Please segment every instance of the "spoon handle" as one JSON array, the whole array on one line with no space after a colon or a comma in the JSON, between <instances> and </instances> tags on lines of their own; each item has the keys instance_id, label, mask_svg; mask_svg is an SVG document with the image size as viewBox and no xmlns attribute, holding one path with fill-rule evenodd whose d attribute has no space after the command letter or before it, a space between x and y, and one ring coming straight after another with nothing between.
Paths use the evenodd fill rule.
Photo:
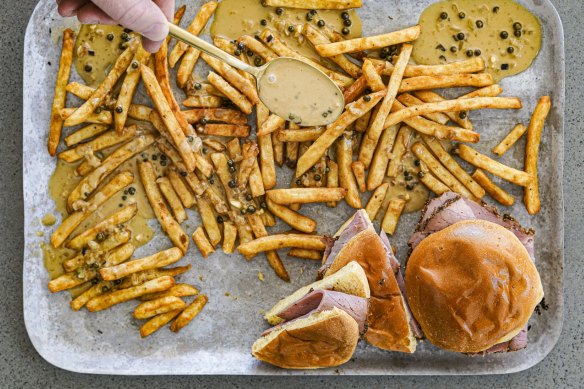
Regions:
<instances>
[{"instance_id":1,"label":"spoon handle","mask_svg":"<svg viewBox=\"0 0 584 389\"><path fill-rule=\"evenodd\" d=\"M258 69L242 61L211 44L181 28L169 22L169 34L175 38L208 54L236 68L249 73L257 77L258 73Z\"/></svg>"}]
</instances>

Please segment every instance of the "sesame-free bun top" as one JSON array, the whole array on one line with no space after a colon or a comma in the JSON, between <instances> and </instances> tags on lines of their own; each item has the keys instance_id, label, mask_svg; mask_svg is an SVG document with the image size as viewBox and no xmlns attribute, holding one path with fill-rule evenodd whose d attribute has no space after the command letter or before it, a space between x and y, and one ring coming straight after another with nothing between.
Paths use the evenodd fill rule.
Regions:
<instances>
[{"instance_id":1,"label":"sesame-free bun top","mask_svg":"<svg viewBox=\"0 0 584 389\"><path fill-rule=\"evenodd\" d=\"M424 239L412 253L407 264L405 281L407 298L410 307L423 332L430 342L444 349L457 352L472 353L484 351L497 344L510 340L526 325L534 310L543 297L543 291L539 274L527 251L514 234L503 227L490 222L479 220L470 220L457 223Z\"/></svg>"}]
</instances>

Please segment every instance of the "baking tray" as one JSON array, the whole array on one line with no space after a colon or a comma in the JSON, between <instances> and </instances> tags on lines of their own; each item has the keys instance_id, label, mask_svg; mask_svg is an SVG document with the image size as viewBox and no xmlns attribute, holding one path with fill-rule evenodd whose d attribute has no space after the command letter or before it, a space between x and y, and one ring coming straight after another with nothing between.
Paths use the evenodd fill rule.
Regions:
<instances>
[{"instance_id":1,"label":"baking tray","mask_svg":"<svg viewBox=\"0 0 584 389\"><path fill-rule=\"evenodd\" d=\"M24 48L23 151L25 215L25 242L23 280L25 324L34 347L50 363L66 370L87 373L132 375L181 374L287 375L376 375L497 374L521 371L537 364L552 350L561 333L563 310L563 196L562 192L564 99L565 83L563 30L559 16L549 0L530 0L520 1L541 19L544 31L543 49L532 67L524 73L501 82L508 95L516 95L523 100L525 108L516 112L480 111L472 118L483 139L477 147L487 153L516 122L527 123L539 96L548 94L552 97L553 105L541 146L541 184L543 212L535 218L529 217L521 203L505 211L514 214L523 224L537 229L536 255L549 309L532 318L529 346L525 351L472 358L439 350L427 343L421 344L414 355L386 352L361 342L351 361L338 368L313 371L292 371L279 369L256 361L250 354L251 345L267 326L260 312L297 288L313 281L318 264L283 258L293 281L287 285L275 276L264 259L260 257L248 263L240 256L217 253L203 260L192 244L189 253L179 264L192 263L194 268L180 280L195 284L210 296L210 302L199 317L177 335L164 329L145 340L139 339L139 323L132 318L131 302L100 313L74 312L69 309L70 296L66 293L51 295L47 289L48 275L43 265L41 243L47 241L54 228L43 227L39 220L48 212L54 212L54 205L48 194L48 181L57 160L49 158L45 147L60 48L51 40L50 31L61 31L64 21L58 17L53 0L41 0L37 6L27 28ZM416 23L419 13L432 1L386 0L368 1L359 13L364 20L364 34L376 34L394 30ZM319 220L320 233L332 234L353 211L343 204L335 209L306 206L302 211ZM398 246L400 259L404 259L407 239L419 217L417 213L403 218L391 242ZM136 253L140 256L170 247L170 241L159 232L155 239ZM524 142L520 144L502 160L514 166L522 166ZM190 1L184 21L191 20L201 1ZM190 211L187 232L191 233L199 223L198 216ZM522 189L503 184L517 199L521 199ZM287 183L291 172L281 171L278 182ZM263 283L258 278L258 271L266 275ZM150 222L158 232L157 221Z\"/></svg>"}]
</instances>

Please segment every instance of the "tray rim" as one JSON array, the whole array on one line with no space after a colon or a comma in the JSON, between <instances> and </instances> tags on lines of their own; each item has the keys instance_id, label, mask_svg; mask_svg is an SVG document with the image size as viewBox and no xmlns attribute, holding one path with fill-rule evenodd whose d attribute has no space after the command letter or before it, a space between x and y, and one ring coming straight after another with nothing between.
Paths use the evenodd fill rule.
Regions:
<instances>
[{"instance_id":1,"label":"tray rim","mask_svg":"<svg viewBox=\"0 0 584 389\"><path fill-rule=\"evenodd\" d=\"M354 370L347 372L343 371L340 375L355 376L412 376L455 375L466 376L511 374L521 372L532 368L542 362L555 348L562 334L565 314L564 309L565 226L563 222L557 229L561 239L561 252L559 256L561 267L560 294L559 305L560 303L558 330L548 350L540 356L540 358L525 365L519 365L503 371L485 371L452 373L444 371L410 372L406 370L402 372L392 372L384 374L367 372L360 373ZM76 373L103 375L137 376L183 375L190 376L212 376L228 374L223 372L203 372L173 373L172 371L134 372L127 370L120 371L106 368L100 368L91 370L77 367L73 358L68 363L64 363L59 359L54 358L50 351L38 344L35 337L31 336L32 330L27 308L27 285L23 267L23 310L24 322L27 334L36 352L48 363L60 369ZM565 221L564 171L565 153L565 100L566 88L565 51L565 36L563 23L558 11L552 0L542 0L543 5L549 7L555 26L558 30L559 48L562 57L559 59L562 76L558 81L561 91L559 95L561 102L558 133L560 137L558 144L558 158L561 163L558 167L558 172L561 177L558 191L561 195L560 205L562 221ZM324 369L310 372L306 370L286 370L282 372L239 372L227 375L244 376L279 376L283 377L296 376L334 376L340 374L331 369ZM25 28L23 48L24 54L23 67L22 72L25 73L26 53L33 26L33 18L46 3L42 0L37 3ZM24 103L26 98L23 96L23 130L22 135L24 148L25 134L24 130L28 117L28 112ZM23 253L23 261L26 254L26 248L28 241L25 232L25 241ZM24 220L24 226L28 225L29 221L25 211ZM22 164L24 175L26 165L24 158ZM23 179L23 194L27 185ZM23 88L27 78L23 77Z\"/></svg>"}]
</instances>

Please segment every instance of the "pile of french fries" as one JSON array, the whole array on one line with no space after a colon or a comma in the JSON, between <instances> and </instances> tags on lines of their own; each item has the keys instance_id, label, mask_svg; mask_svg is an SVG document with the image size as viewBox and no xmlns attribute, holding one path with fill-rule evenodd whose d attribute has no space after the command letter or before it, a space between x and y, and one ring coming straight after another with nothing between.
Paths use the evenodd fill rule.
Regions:
<instances>
[{"instance_id":1,"label":"pile of french fries","mask_svg":"<svg viewBox=\"0 0 584 389\"><path fill-rule=\"evenodd\" d=\"M499 97L503 91L485 71L485 63L479 58L437 66L422 66L409 63L413 45L420 32L419 25L377 36L346 40L337 30L289 20L323 58L312 60L286 46L279 32L266 29L256 36L243 36L234 41L215 38L214 45L256 66L284 55L315 64L343 89L347 105L343 114L328 127L302 128L273 114L260 102L253 77L178 41L169 51L170 38L154 56L146 53L136 37L121 55L105 80L97 89L69 81L74 37L72 30L65 31L52 115L48 147L50 155L56 155L63 127L83 125L63 139L68 149L57 154L65 162L80 163L76 172L83 178L66 201L70 213L50 239L53 246L73 249L78 253L62 265L66 273L48 283L52 293L83 285L92 285L70 303L74 310L98 311L135 298L143 302L134 311L135 318L148 320L140 331L145 337L172 321L170 329L177 332L196 316L208 301L191 285L175 283L175 277L187 271L190 266L169 268L187 253L190 239L184 227L187 209L196 208L203 223L190 235L204 258L221 246L225 254L237 250L249 260L262 252L280 279L291 280L277 250L290 247L289 257L320 261L328 239L316 234L318 222L300 213L303 203L323 203L332 208L344 200L352 208L363 208L361 194L372 192L365 208L372 220L380 216L384 231L393 235L409 196L388 197L397 176L404 173L403 160L406 155L416 155L415 179L438 195L451 190L479 202L487 193L504 205L512 205L515 198L492 182L486 172L525 188L525 203L531 215L540 211L537 162L542 130L550 108L549 96L541 98L528 128L518 124L492 152L501 157L523 134L528 133L525 170L508 167L468 146L481 140L474 128L468 111L483 109L520 109L522 101L513 97ZM145 258L131 260L134 249L126 223L137 214L137 204L129 205L72 238L74 230L104 203L139 178L158 221L175 247ZM283 1L267 1L280 6L315 8L360 6L360 2ZM200 34L213 15L218 2L208 1L187 28L192 34ZM432 90L458 87L479 88L451 101ZM444 147L444 141L456 141L455 154L478 169L470 175ZM152 107L134 103L134 94L141 80L152 101ZM154 150L169 164L163 169L139 157L146 150ZM176 83L185 93L181 108L172 90L169 66L177 69ZM291 183L277 182L277 166L296 169ZM289 233L269 235L267 228L276 225L276 217L292 228ZM196 78L193 72L200 59L212 69L205 80ZM132 157L139 162L139 177L118 168ZM65 107L67 92L85 101L79 108ZM255 111L257 119L256 135L252 135L247 116ZM376 52L390 46L395 57L380 59ZM178 10L174 22L179 24L186 8ZM115 84L122 83L118 96L112 93ZM197 296L188 306L182 297ZM98 155L105 150L111 150L105 158ZM417 132L420 140L410 141Z\"/></svg>"}]
</instances>

